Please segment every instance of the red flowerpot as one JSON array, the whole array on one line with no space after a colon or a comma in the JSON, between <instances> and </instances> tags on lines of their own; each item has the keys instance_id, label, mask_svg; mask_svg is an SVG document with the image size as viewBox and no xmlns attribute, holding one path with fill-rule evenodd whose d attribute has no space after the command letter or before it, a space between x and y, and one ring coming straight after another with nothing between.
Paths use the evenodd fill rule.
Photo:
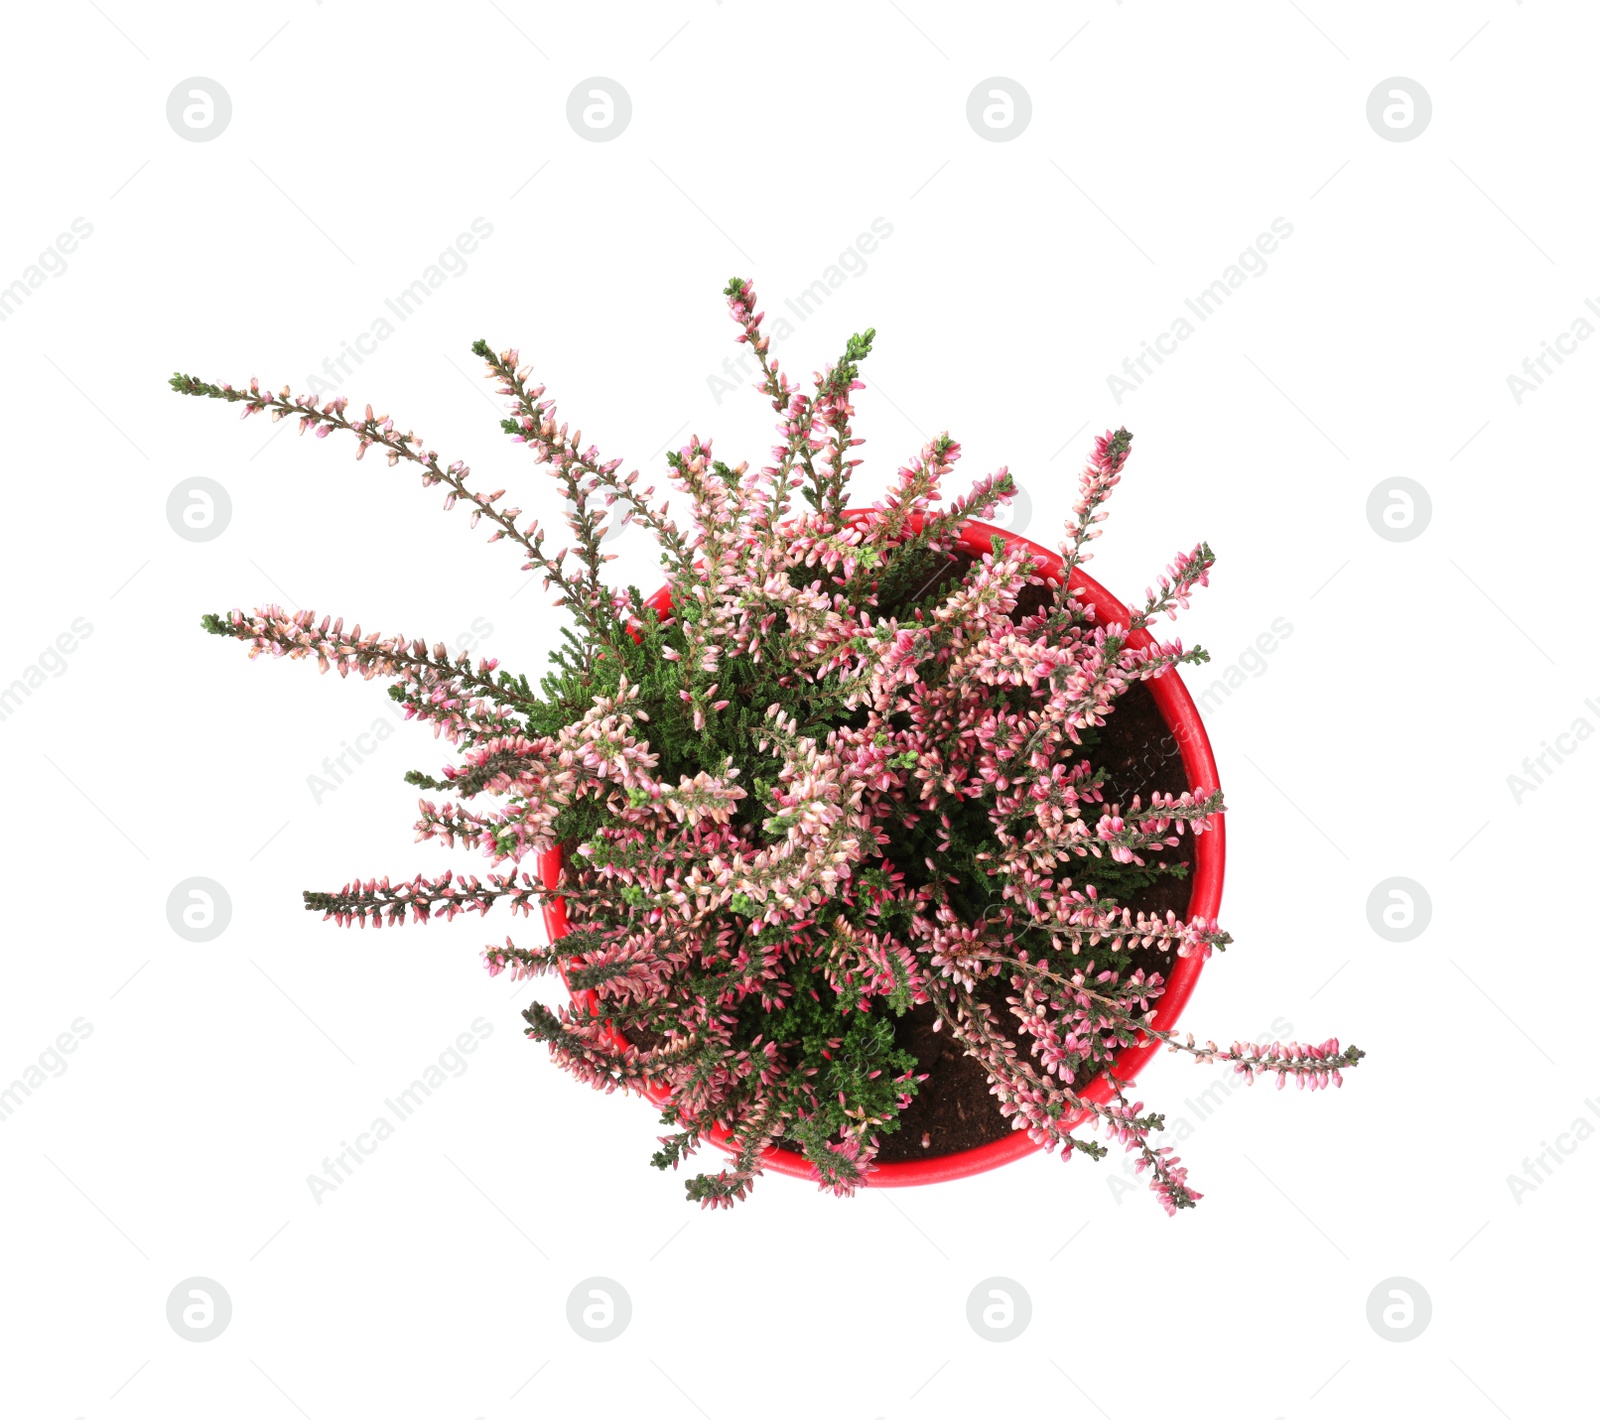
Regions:
<instances>
[{"instance_id":1,"label":"red flowerpot","mask_svg":"<svg viewBox=\"0 0 1600 1420\"><path fill-rule=\"evenodd\" d=\"M870 1186L907 1186L945 1182L990 1170L1040 1149L1023 1129L976 1148L936 1157L878 1164L868 1176ZM1146 683L1182 755L1190 789L1197 795L1215 792L1220 786L1213 754L1197 708L1175 668ZM1225 865L1225 827L1220 815L1208 831L1195 837L1189 916L1218 917ZM1176 958L1155 1012L1154 1024L1169 1031L1176 1025L1205 965L1199 956ZM1022 543L1033 553L1046 575L1059 576L1064 563L1058 554L1035 543L974 521L963 529L959 545L978 557L990 552L991 539L997 535L1008 545ZM1126 607L1079 568L1069 578L1072 590L1096 609L1095 621L1114 620L1126 625L1131 617ZM773 1147L761 1157L765 1170L810 1178L812 1166L797 1152ZM1117 1057L1118 1074L1124 1081L1136 1078L1156 1052L1149 1048L1128 1048ZM566 936L568 928L564 900L550 898L542 910L550 941ZM559 848L540 857L542 882L553 888L559 880L563 857ZM1082 1094L1091 1101L1104 1104L1113 1097L1103 1077L1092 1082ZM672 605L664 586L646 603L664 615ZM1154 639L1141 629L1128 637L1128 645L1142 649ZM710 1141L727 1150L725 1131L717 1127ZM646 1092L658 1107L666 1102L666 1090ZM597 999L591 991L578 996L592 1009ZM1082 1122L1089 1111L1079 1111L1070 1121L1070 1127Z\"/></svg>"}]
</instances>

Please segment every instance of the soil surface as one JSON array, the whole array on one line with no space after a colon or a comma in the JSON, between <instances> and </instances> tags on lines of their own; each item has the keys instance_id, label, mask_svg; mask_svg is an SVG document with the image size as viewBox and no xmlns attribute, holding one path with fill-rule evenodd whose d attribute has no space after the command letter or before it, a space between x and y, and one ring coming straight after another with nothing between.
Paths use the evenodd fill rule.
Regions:
<instances>
[{"instance_id":1,"label":"soil surface","mask_svg":"<svg viewBox=\"0 0 1600 1420\"><path fill-rule=\"evenodd\" d=\"M927 1075L910 1105L900 1115L900 1129L880 1136L879 1162L900 1162L968 1150L1012 1134L1012 1126L1000 1113L984 1071L947 1033L934 1031L935 1010L931 1005L915 1007L896 1023L896 1043L917 1057L918 1073ZM1189 788L1180 752L1147 686L1136 682L1121 696L1089 758L1106 771L1105 802L1127 804L1136 792L1147 799L1152 791L1180 793ZM1126 905L1137 911L1186 914L1193 881L1188 877L1161 879L1128 897ZM1006 1004L1010 983L994 979L979 989L998 1021L1027 1054L1028 1049ZM1146 861L1193 864L1194 838L1186 831L1176 846L1148 856ZM1149 949L1134 954L1145 970L1170 974L1172 953Z\"/></svg>"}]
</instances>

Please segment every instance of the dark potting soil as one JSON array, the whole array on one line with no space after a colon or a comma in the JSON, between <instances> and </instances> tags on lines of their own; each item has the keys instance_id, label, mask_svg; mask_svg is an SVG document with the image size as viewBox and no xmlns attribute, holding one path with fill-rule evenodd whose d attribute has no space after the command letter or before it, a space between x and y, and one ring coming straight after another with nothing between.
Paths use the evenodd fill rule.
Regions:
<instances>
[{"instance_id":1,"label":"dark potting soil","mask_svg":"<svg viewBox=\"0 0 1600 1420\"><path fill-rule=\"evenodd\" d=\"M984 1070L945 1031L934 1032L935 1011L931 1005L915 1007L896 1022L896 1044L916 1056L918 1073L927 1075L909 1106L900 1113L900 1129L880 1136L879 1162L900 1162L958 1152L1000 1139L1014 1131L1000 1112ZM1180 751L1146 685L1136 682L1120 697L1088 758L1108 776L1102 791L1107 804L1128 804L1136 792L1147 800L1152 791L1180 793L1189 788ZM1187 915L1192 879L1168 875L1127 896L1125 904L1136 912ZM1027 1056L1028 1048L1005 1001L1013 993L1008 981L993 978L978 989L996 1019ZM1147 856L1147 862L1193 865L1194 837L1186 831L1175 846ZM1171 952L1146 949L1133 954L1138 965L1167 977L1172 965Z\"/></svg>"}]
</instances>

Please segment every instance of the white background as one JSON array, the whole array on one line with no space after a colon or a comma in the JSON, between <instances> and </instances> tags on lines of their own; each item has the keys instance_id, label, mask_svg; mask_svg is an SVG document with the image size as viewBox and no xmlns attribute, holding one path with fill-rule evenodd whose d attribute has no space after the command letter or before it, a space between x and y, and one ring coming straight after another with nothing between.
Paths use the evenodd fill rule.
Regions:
<instances>
[{"instance_id":1,"label":"white background","mask_svg":"<svg viewBox=\"0 0 1600 1420\"><path fill-rule=\"evenodd\" d=\"M1071 3L1058 5L814 4L223 6L72 3L7 9L2 286L81 217L93 233L0 324L8 495L0 684L22 676L78 617L94 628L0 726L8 804L0 1084L20 1076L78 1018L93 1032L0 1126L5 1241L0 1411L23 1417L520 1417L583 1406L600 1415L951 1416L991 1408L1085 1417L1391 1415L1530 1416L1585 1407L1600 1142L1565 1133L1600 1092L1584 1007L1597 986L1587 901L1600 744L1589 739L1518 802L1506 779L1600 696L1591 654L1594 341L1517 402L1506 378L1600 299L1593 172L1595 13L1581 4ZM1218 675L1280 617L1294 629L1208 716L1230 810L1224 922L1238 944L1208 967L1184 1022L1206 1036L1337 1035L1371 1052L1340 1093L1229 1095L1181 1147L1205 1203L1172 1221L1118 1166L1039 1157L954 1185L835 1200L774 1176L730 1215L691 1211L679 1177L650 1170L652 1111L578 1088L519 1034L527 991L481 971L483 944L542 929L501 915L376 935L341 933L300 908L300 889L478 862L410 839L415 797L400 776L448 758L424 730L406 727L318 803L307 776L382 715L383 687L259 661L198 630L200 613L277 600L451 643L486 623L481 649L537 673L560 623L541 590L411 473L166 390L170 372L303 386L479 217L493 234L342 383L551 520L560 510L544 475L500 436L469 343L518 344L589 439L648 470L697 430L729 458L765 456L772 416L755 394L712 389L734 335L719 292L732 273L752 276L774 316L879 218L893 231L777 354L804 375L869 323L880 332L859 403L869 489L940 428L965 443L964 474L1009 464L1032 497L1031 536L1053 542L1093 433L1125 421L1138 437L1093 573L1126 596L1202 535L1220 563L1180 630L1212 650ZM314 1201L306 1180L480 1017L488 1042L336 1191ZM1106 380L1280 217L1294 233L1165 364L1119 401ZM628 91L633 119L615 142L585 142L565 119L568 93L594 75ZM1366 120L1368 93L1392 75L1424 86L1434 114L1413 142L1385 142ZM1028 91L1032 121L1012 142L984 142L966 120L968 93L994 75ZM193 75L225 88L233 118L211 142L183 142L165 118L169 92ZM628 1292L632 1323L603 1347L568 1326L568 1293L598 1275ZM228 1329L196 1345L167 1324L167 1294L200 1275L232 1297ZM167 895L195 875L226 887L232 922L207 944L171 930ZM1368 525L1368 493L1403 474L1432 496L1424 533L1395 543ZM168 526L168 494L203 475L232 497L225 533L192 543ZM968 1326L967 1295L993 1276L1030 1295L1028 1330L1000 1345ZM1426 888L1432 921L1405 944L1372 930L1367 896L1394 875ZM1399 1344L1368 1324L1368 1294L1394 1276L1432 1300L1427 1330ZM1140 1089L1176 1125L1214 1076L1163 1056ZM629 531L616 570L653 587L647 539ZM1561 1139L1572 1149L1535 1189L1506 1181Z\"/></svg>"}]
</instances>

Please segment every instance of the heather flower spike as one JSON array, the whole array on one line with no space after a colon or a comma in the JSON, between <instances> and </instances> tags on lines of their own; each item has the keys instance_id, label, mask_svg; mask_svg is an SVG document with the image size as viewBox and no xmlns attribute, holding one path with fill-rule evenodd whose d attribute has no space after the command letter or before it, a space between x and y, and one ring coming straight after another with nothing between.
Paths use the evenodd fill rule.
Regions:
<instances>
[{"instance_id":1,"label":"heather flower spike","mask_svg":"<svg viewBox=\"0 0 1600 1420\"><path fill-rule=\"evenodd\" d=\"M173 388L348 439L357 460L375 448L489 526L558 597L575 624L540 683L433 643L271 606L204 617L204 629L263 653L391 682L389 694L451 746L455 763L406 778L422 790L415 837L480 853L483 873L352 880L304 901L340 925L379 928L507 906L515 916L563 899L571 930L546 946L492 945L483 954L490 973L563 975L573 1004L526 1009L527 1034L594 1089L649 1094L667 1127L653 1162L674 1169L714 1136L729 1157L687 1182L690 1199L721 1208L747 1196L772 1145L801 1152L822 1189L851 1194L929 1078L902 1037L918 1021L982 1066L999 1115L1048 1149L1100 1157L1107 1145L1072 1132L1077 1121L1130 1151L1168 1213L1195 1205L1186 1170L1116 1071L1125 1051L1158 1044L1197 1061L1312 1090L1338 1084L1363 1053L1338 1042L1204 1045L1153 1024L1172 959L1220 951L1230 939L1215 921L1133 908L1128 899L1185 870L1170 851L1215 825L1221 795L1156 791L1116 801L1093 755L1121 696L1205 652L1132 636L1186 607L1214 562L1205 543L1177 556L1122 625L1096 617L1068 583L1090 554L1132 446L1123 428L1097 438L1050 578L1023 543L994 537L981 557L960 550L962 529L1011 499L1015 484L1003 467L947 502L942 488L962 449L945 433L918 449L868 508L848 508L857 455L853 402L875 333L856 336L803 388L773 358L753 286L735 278L723 294L778 420L769 462L726 464L699 435L668 456L666 494L583 442L515 351L473 345L507 410L502 430L544 467L567 506L565 547L551 551L542 525L369 405L355 418L347 401L173 377ZM608 584L602 543L613 517L645 527L659 544L669 604ZM1095 1103L1086 1086L1104 1075L1110 1097ZM560 854L549 882L538 858Z\"/></svg>"}]
</instances>

